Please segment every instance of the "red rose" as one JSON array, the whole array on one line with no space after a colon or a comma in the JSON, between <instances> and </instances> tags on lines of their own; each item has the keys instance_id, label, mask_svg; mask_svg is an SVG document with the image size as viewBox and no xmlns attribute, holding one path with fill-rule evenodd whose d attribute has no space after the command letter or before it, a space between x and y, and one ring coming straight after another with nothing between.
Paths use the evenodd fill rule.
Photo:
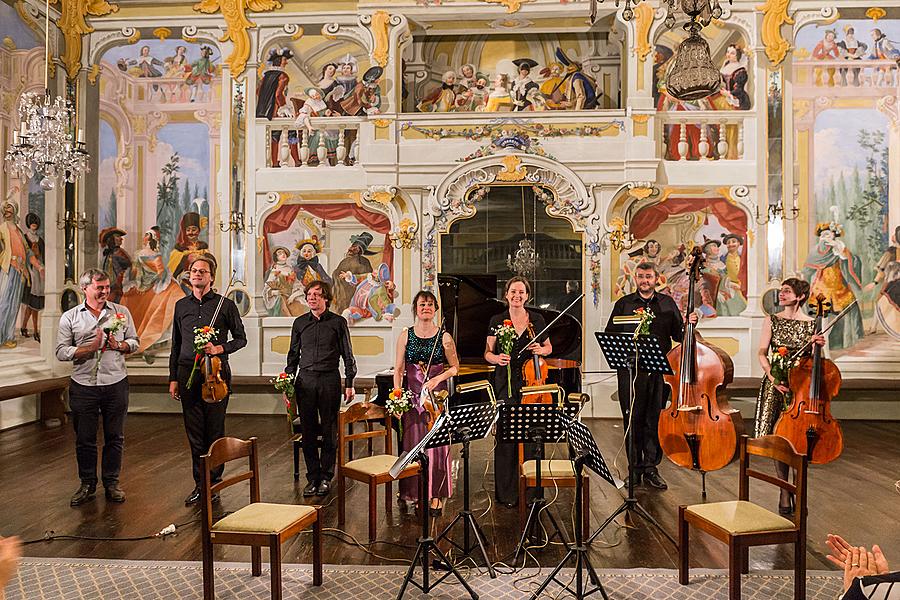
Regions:
<instances>
[{"instance_id":1,"label":"red rose","mask_svg":"<svg viewBox=\"0 0 900 600\"><path fill-rule=\"evenodd\" d=\"M784 346L782 346L777 349L777 352L780 356L785 357L788 355L788 349Z\"/></svg>"},{"instance_id":2,"label":"red rose","mask_svg":"<svg viewBox=\"0 0 900 600\"><path fill-rule=\"evenodd\" d=\"M510 327L513 326L513 322L509 319L507 319L503 321L503 325L506 326Z\"/></svg>"}]
</instances>

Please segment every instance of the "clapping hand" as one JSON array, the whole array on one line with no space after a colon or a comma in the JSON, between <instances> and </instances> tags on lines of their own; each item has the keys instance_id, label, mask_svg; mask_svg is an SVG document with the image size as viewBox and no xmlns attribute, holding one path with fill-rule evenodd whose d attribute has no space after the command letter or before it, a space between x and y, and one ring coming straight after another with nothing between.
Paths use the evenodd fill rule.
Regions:
<instances>
[{"instance_id":1,"label":"clapping hand","mask_svg":"<svg viewBox=\"0 0 900 600\"><path fill-rule=\"evenodd\" d=\"M852 546L840 536L835 534L828 534L826 542L830 552L827 557L829 561L844 570L844 591L846 591L857 577L880 574L885 574L889 572L888 562L879 546L874 544L871 551L867 551L865 547Z\"/></svg>"}]
</instances>

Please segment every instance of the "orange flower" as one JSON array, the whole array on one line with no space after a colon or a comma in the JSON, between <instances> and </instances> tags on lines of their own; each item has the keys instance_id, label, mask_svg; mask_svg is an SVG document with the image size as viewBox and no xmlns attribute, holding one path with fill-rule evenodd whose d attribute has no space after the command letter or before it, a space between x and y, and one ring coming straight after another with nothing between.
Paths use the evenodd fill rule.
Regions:
<instances>
[{"instance_id":1,"label":"orange flower","mask_svg":"<svg viewBox=\"0 0 900 600\"><path fill-rule=\"evenodd\" d=\"M503 322L503 325L506 326L513 326L513 322L509 319L505 319Z\"/></svg>"},{"instance_id":2,"label":"orange flower","mask_svg":"<svg viewBox=\"0 0 900 600\"><path fill-rule=\"evenodd\" d=\"M784 346L782 346L777 349L777 352L780 356L785 357L788 355L788 349Z\"/></svg>"},{"instance_id":3,"label":"orange flower","mask_svg":"<svg viewBox=\"0 0 900 600\"><path fill-rule=\"evenodd\" d=\"M636 309L635 308L634 313L642 315L644 312L644 308L642 307L640 307Z\"/></svg>"},{"instance_id":4,"label":"orange flower","mask_svg":"<svg viewBox=\"0 0 900 600\"><path fill-rule=\"evenodd\" d=\"M402 395L402 390L399 388L394 388L390 394L390 397L394 399L399 399Z\"/></svg>"},{"instance_id":5,"label":"orange flower","mask_svg":"<svg viewBox=\"0 0 900 600\"><path fill-rule=\"evenodd\" d=\"M125 314L123 313L116 313L115 316L116 319L125 319Z\"/></svg>"}]
</instances>

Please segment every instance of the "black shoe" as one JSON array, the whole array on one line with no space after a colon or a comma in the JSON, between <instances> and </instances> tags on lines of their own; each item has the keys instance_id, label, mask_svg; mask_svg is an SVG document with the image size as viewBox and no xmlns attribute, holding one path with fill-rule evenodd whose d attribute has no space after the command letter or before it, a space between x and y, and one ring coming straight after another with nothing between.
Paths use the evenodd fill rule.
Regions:
<instances>
[{"instance_id":1,"label":"black shoe","mask_svg":"<svg viewBox=\"0 0 900 600\"><path fill-rule=\"evenodd\" d=\"M782 501L779 502L778 511L780 515L785 516L791 516L795 513L794 500L794 495L790 493L786 494L787 503L782 505ZM785 496L783 493L782 500Z\"/></svg>"},{"instance_id":2,"label":"black shoe","mask_svg":"<svg viewBox=\"0 0 900 600\"><path fill-rule=\"evenodd\" d=\"M123 490L119 488L118 484L112 484L105 487L105 494L107 501L118 503L122 503L126 500L126 496Z\"/></svg>"},{"instance_id":3,"label":"black shoe","mask_svg":"<svg viewBox=\"0 0 900 600\"><path fill-rule=\"evenodd\" d=\"M20 331L21 335L25 338L28 338L30 334L29 335L29 330L26 328L21 328Z\"/></svg>"},{"instance_id":4,"label":"black shoe","mask_svg":"<svg viewBox=\"0 0 900 600\"><path fill-rule=\"evenodd\" d=\"M187 506L195 505L200 501L201 495L201 490L199 486L198 486L193 489L193 491L185 498L184 503Z\"/></svg>"},{"instance_id":5,"label":"black shoe","mask_svg":"<svg viewBox=\"0 0 900 600\"><path fill-rule=\"evenodd\" d=\"M304 497L310 497L315 496L318 488L318 483L314 481L310 481L304 488L302 492Z\"/></svg>"},{"instance_id":6,"label":"black shoe","mask_svg":"<svg viewBox=\"0 0 900 600\"><path fill-rule=\"evenodd\" d=\"M39 331L36 330L33 335L34 340L40 343L41 340Z\"/></svg>"},{"instance_id":7,"label":"black shoe","mask_svg":"<svg viewBox=\"0 0 900 600\"><path fill-rule=\"evenodd\" d=\"M650 471L645 473L644 474L644 480L651 486L658 489L662 490L666 490L668 486L664 479L661 477L657 471Z\"/></svg>"},{"instance_id":8,"label":"black shoe","mask_svg":"<svg viewBox=\"0 0 900 600\"><path fill-rule=\"evenodd\" d=\"M70 506L75 507L85 503L93 498L96 490L96 485L92 485L83 483L81 485L74 495L70 498Z\"/></svg>"},{"instance_id":9,"label":"black shoe","mask_svg":"<svg viewBox=\"0 0 900 600\"><path fill-rule=\"evenodd\" d=\"M330 481L326 480L322 480L318 485L316 489L315 495L320 496L327 496L330 492Z\"/></svg>"}]
</instances>

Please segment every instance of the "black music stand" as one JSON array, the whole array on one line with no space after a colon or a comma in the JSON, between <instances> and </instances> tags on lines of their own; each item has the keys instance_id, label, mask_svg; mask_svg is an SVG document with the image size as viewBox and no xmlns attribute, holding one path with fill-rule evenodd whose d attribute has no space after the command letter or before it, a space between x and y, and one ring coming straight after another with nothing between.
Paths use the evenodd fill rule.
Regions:
<instances>
[{"instance_id":1,"label":"black music stand","mask_svg":"<svg viewBox=\"0 0 900 600\"><path fill-rule=\"evenodd\" d=\"M582 523L583 467L585 466L616 487L617 481L610 472L589 429L582 423L574 419L566 425L567 439L574 456L573 463L576 480L575 497L575 532L574 530L575 542L562 560L531 596L531 600L537 600L545 588L554 581L579 600L591 595L599 591L605 600L609 599L588 556L588 549L582 538ZM568 587L572 584L557 580L557 575L571 559L575 562L575 588ZM586 570L593 589L586 589L582 570Z\"/></svg>"},{"instance_id":2,"label":"black music stand","mask_svg":"<svg viewBox=\"0 0 900 600\"><path fill-rule=\"evenodd\" d=\"M628 369L629 380L633 382L638 372L650 374L674 374L656 335L640 335L636 336L632 333L595 332L596 338L609 365L615 369ZM603 522L597 530L587 540L588 545L618 516L624 512L629 516L632 511L656 528L677 547L677 542L639 502L634 495L634 487L633 458L636 453L634 444L635 437L631 429L634 409L628 409L628 425L626 429L628 460L628 479L627 486L628 494L621 506ZM633 397L628 399L633 403Z\"/></svg>"},{"instance_id":3,"label":"black music stand","mask_svg":"<svg viewBox=\"0 0 900 600\"><path fill-rule=\"evenodd\" d=\"M452 409L452 413L448 412L449 425L436 437L447 444L462 444L461 454L463 461L463 508L452 521L435 540L435 544L444 539L461 551L464 556L469 556L475 549L479 549L491 578L496 578L496 573L487 555L485 537L470 507L470 499L469 484L470 480L469 461L469 446L471 441L485 438L488 434L496 421L498 413L495 406L490 403L478 403L480 404L461 405ZM450 532L458 522L463 522L463 544L459 544L449 537ZM470 529L475 536L475 544L470 544Z\"/></svg>"},{"instance_id":4,"label":"black music stand","mask_svg":"<svg viewBox=\"0 0 900 600\"><path fill-rule=\"evenodd\" d=\"M427 498L429 487L429 460L426 449L449 445L451 421L446 410L438 417L432 428L414 448L400 456L389 471L395 479L403 469L414 461L419 462L421 513L422 534L418 541L416 551L397 596L397 600L402 600L407 587L411 583L427 594L449 576L454 575L468 592L473 600L478 600L478 596L461 574L437 546L434 539L429 535L427 503L423 500ZM430 577L431 552L446 565L448 572L431 582ZM422 584L413 578L417 564L421 559L422 572Z\"/></svg>"},{"instance_id":5,"label":"black music stand","mask_svg":"<svg viewBox=\"0 0 900 600\"><path fill-rule=\"evenodd\" d=\"M541 489L541 471L544 443L560 441L564 438L567 421L560 418L561 412L571 420L580 409L580 405L567 403L563 411L559 410L556 405L540 404L501 404L496 437L499 443L532 443L536 446L534 459L536 466L536 487ZM529 501L530 510L513 558L514 565L520 552L524 550L530 533L540 525L540 516L546 506L546 499L542 495ZM548 534L547 542L556 535L568 548L568 542L553 514L548 511L547 515L556 533Z\"/></svg>"}]
</instances>

